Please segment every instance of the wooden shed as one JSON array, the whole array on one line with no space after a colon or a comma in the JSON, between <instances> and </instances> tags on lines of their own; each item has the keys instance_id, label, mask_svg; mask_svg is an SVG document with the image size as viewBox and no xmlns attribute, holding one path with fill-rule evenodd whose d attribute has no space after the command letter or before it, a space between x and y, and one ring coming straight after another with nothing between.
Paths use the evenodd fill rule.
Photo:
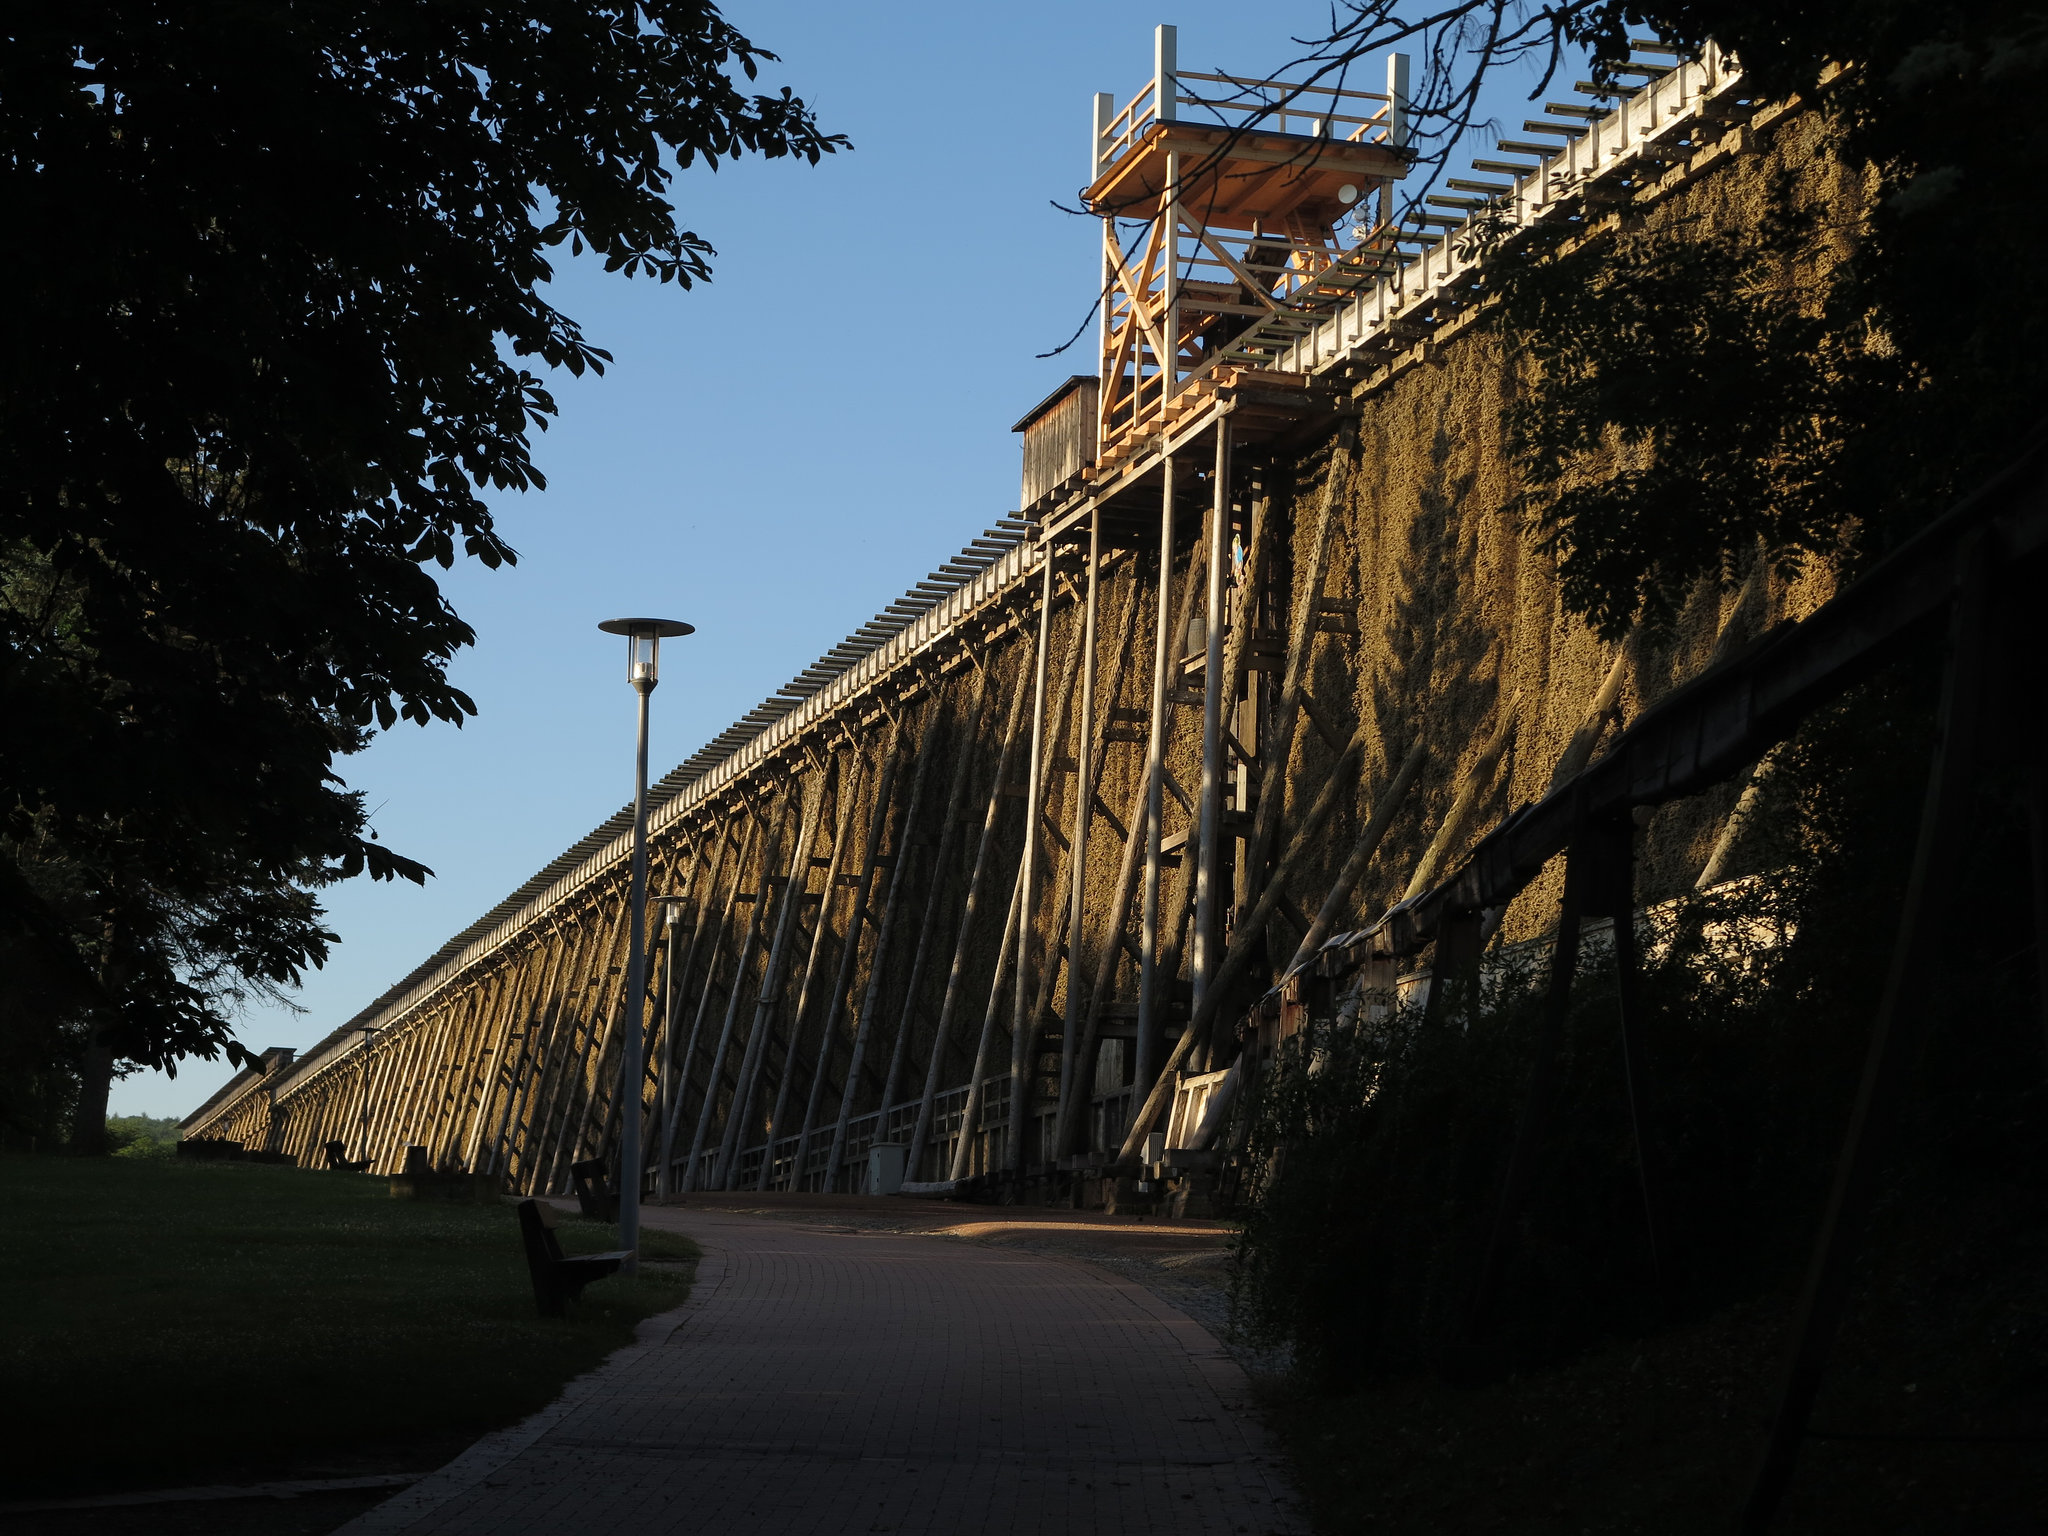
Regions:
<instances>
[{"instance_id":1,"label":"wooden shed","mask_svg":"<svg viewBox=\"0 0 2048 1536\"><path fill-rule=\"evenodd\" d=\"M1095 463L1099 380L1090 374L1070 377L1015 424L1012 430L1023 434L1023 470L1020 509L1028 515L1037 503L1069 484L1086 467Z\"/></svg>"}]
</instances>

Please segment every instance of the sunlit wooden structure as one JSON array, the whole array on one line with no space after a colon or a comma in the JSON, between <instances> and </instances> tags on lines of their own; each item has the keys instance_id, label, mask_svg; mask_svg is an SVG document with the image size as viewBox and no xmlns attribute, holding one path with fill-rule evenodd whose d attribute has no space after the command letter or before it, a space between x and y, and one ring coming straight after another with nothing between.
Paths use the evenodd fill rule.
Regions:
<instances>
[{"instance_id":1,"label":"sunlit wooden structure","mask_svg":"<svg viewBox=\"0 0 2048 1536\"><path fill-rule=\"evenodd\" d=\"M1103 219L1103 295L1098 439L1106 453L1161 428L1180 394L1196 381L1221 382L1234 370L1271 370L1284 347L1312 328L1329 303L1385 276L1396 264L1390 187L1406 172L1407 58L1389 55L1385 92L1181 70L1174 26L1155 30L1153 76L1122 106L1108 94L1096 96L1087 207Z\"/></svg>"},{"instance_id":2,"label":"sunlit wooden structure","mask_svg":"<svg viewBox=\"0 0 2048 1536\"><path fill-rule=\"evenodd\" d=\"M1645 84L1596 108L1561 103L1527 129L1552 140L1504 143L1478 194L1432 197L1454 211L1389 223L1405 155L1405 63L1388 61L1384 92L1183 71L1162 28L1150 78L1131 100L1095 99L1088 196L1105 236L1077 290L1104 283L1099 369L1064 383L1024 418L1023 500L651 788L649 830L656 917L644 1089L653 1190L857 1191L899 1159L911 1181L1039 1200L1131 1201L1146 1168L1188 1210L1206 1198L1245 990L1350 907L1335 827L1351 827L1383 770L1371 691L1394 643L1372 629L1358 573L1370 566L1393 592L1419 576L1398 536L1363 531L1354 481L1390 470L1363 449L1358 418L1437 387L1423 362L1457 345L1481 306L1481 253L1450 236L1470 207L1525 225L1675 194L1752 147L1742 77L1720 54L1643 64ZM317 1163L330 1140L395 1174L417 1145L434 1168L493 1175L520 1192L562 1191L576 1162L618 1156L630 815L620 811L306 1052L271 1051L187 1118L186 1133ZM1421 774L1413 804L1461 806L1497 768L1533 795L1585 711L1578 676L1523 645L1527 697L1562 701L1503 750L1516 720L1478 719ZM1479 829L1455 814L1398 831L1402 880L1443 866ZM1497 601L1552 624L1551 591L1534 577Z\"/></svg>"}]
</instances>

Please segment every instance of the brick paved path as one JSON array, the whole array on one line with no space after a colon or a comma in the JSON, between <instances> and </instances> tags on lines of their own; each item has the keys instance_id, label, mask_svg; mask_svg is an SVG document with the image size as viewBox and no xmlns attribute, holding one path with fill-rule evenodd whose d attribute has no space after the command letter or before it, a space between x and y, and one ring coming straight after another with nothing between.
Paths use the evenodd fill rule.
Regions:
<instances>
[{"instance_id":1,"label":"brick paved path","mask_svg":"<svg viewBox=\"0 0 2048 1536\"><path fill-rule=\"evenodd\" d=\"M572 1386L550 1410L481 1443L447 1468L343 1528L347 1536L405 1532L521 1536L525 1533L717 1533L721 1536L941 1536L1011 1532L1050 1536L1299 1532L1283 1471L1247 1412L1244 1377L1204 1329L1141 1289L1076 1261L939 1238L840 1231L702 1209L649 1209L646 1221L693 1235L708 1251L689 1305L643 1327L642 1341Z\"/></svg>"}]
</instances>

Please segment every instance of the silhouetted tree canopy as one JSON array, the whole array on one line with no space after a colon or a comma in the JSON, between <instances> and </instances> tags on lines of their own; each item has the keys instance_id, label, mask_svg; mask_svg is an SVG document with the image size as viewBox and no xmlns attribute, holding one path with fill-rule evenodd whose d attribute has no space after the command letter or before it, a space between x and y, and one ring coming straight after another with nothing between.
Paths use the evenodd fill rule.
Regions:
<instances>
[{"instance_id":1,"label":"silhouetted tree canopy","mask_svg":"<svg viewBox=\"0 0 2048 1536\"><path fill-rule=\"evenodd\" d=\"M529 434L555 412L545 371L599 369L607 358L541 291L562 248L685 287L709 275L710 243L677 222L675 174L747 154L816 160L842 146L789 91L755 93L757 68L771 59L702 0L399 0L371 5L239 0L73 0L11 9L0 32L0 257L11 312L0 337L0 740L0 958L9 1068L31 1067L73 1050L81 1018L118 1057L154 1065L229 1048L227 1010L244 988L289 985L327 953L315 888L349 874L422 880L429 872L367 836L363 804L333 765L396 720L459 722L474 709L445 671L473 634L440 594L430 566L513 560L482 495L540 485Z\"/></svg>"}]
</instances>

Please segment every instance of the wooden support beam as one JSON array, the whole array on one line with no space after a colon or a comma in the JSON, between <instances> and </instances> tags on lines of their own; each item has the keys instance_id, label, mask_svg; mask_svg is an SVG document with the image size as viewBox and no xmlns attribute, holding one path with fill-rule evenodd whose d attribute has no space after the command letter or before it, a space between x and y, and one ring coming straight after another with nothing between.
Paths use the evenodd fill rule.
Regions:
<instances>
[{"instance_id":1,"label":"wooden support beam","mask_svg":"<svg viewBox=\"0 0 2048 1536\"><path fill-rule=\"evenodd\" d=\"M734 819L744 821L745 829L731 873L731 882L711 936L703 984L699 990L679 1070L679 1090L663 1128L663 1166L672 1188L677 1185L673 1169L675 1136L688 1103L691 1078L703 1026L716 991L717 973L720 951L730 927L732 914L747 880L748 866L758 834L763 830L764 820L751 806ZM715 1078L708 1069L699 1103L701 1111L710 1101L715 1088ZM688 1188L687 1169L681 1187ZM715 872L711 894L716 894Z\"/></svg>"},{"instance_id":2,"label":"wooden support beam","mask_svg":"<svg viewBox=\"0 0 2048 1536\"><path fill-rule=\"evenodd\" d=\"M970 1176L972 1153L993 1054L994 1037L1001 1014L1004 982L1016 952L1024 885L1021 861L1013 890L969 1082L969 1095L964 1107L960 1133L950 1175L956 1181Z\"/></svg>"},{"instance_id":3,"label":"wooden support beam","mask_svg":"<svg viewBox=\"0 0 2048 1536\"><path fill-rule=\"evenodd\" d=\"M1462 837L1482 796L1492 787L1496 771L1515 737L1520 699L1518 694L1501 711L1494 731L1467 772L1458 794L1418 863L1402 899L1412 899L1429 889L1443 862Z\"/></svg>"},{"instance_id":4,"label":"wooden support beam","mask_svg":"<svg viewBox=\"0 0 2048 1536\"><path fill-rule=\"evenodd\" d=\"M881 759L855 895L828 1004L796 1152L797 1187L801 1187L804 1168L828 1079L831 1057L838 1035L838 1026L851 985L879 859L903 743L903 727L900 719L892 719ZM831 1193L833 1171L828 1166L823 1192Z\"/></svg>"},{"instance_id":5,"label":"wooden support beam","mask_svg":"<svg viewBox=\"0 0 2048 1536\"><path fill-rule=\"evenodd\" d=\"M856 818L863 763L858 753L848 753L838 767L834 836L831 855L825 860L825 879L820 894L820 906L790 1023L790 1036L775 1104L768 1123L768 1146L755 1188L765 1191L773 1186L775 1138L785 1129L790 1097L801 1058L803 1031L822 954L832 926L832 912L839 890L839 875L850 832ZM793 1190L799 1187L802 1171L800 1146L788 1187Z\"/></svg>"},{"instance_id":6,"label":"wooden support beam","mask_svg":"<svg viewBox=\"0 0 2048 1536\"><path fill-rule=\"evenodd\" d=\"M794 790L785 792L778 807L769 816L769 831L756 898L750 902L747 926L735 954L734 975L719 1035L713 1050L682 1182L683 1193L708 1186L715 1178L700 1186L706 1174L701 1162L718 1105L718 1094L742 999L753 948L772 894L769 875L779 862L781 829L794 794Z\"/></svg>"},{"instance_id":7,"label":"wooden support beam","mask_svg":"<svg viewBox=\"0 0 2048 1536\"><path fill-rule=\"evenodd\" d=\"M781 902L732 1101L728 1109L713 1183L727 1191L736 1188L738 1158L746 1143L754 1096L768 1051L782 997L785 968L791 940L808 883L810 855L826 797L825 774L816 773L814 790L805 796L798 834L792 845Z\"/></svg>"},{"instance_id":8,"label":"wooden support beam","mask_svg":"<svg viewBox=\"0 0 2048 1536\"><path fill-rule=\"evenodd\" d=\"M656 1198L665 1199L673 1190L673 1136L688 1092L690 1071L703 1010L701 998L692 1015L687 1037L680 1040L683 1010L687 1005L689 982L710 913L714 906L724 865L739 821L753 822L745 807L721 820L714 834L704 834L716 843L703 898L695 897L693 870L690 931L679 956L665 982L664 994L670 1087L663 1093L661 1118L657 1131ZM723 914L729 911L729 901L721 910L720 926L713 939L714 948L723 929ZM702 992L708 992L712 983L708 971Z\"/></svg>"},{"instance_id":9,"label":"wooden support beam","mask_svg":"<svg viewBox=\"0 0 2048 1536\"><path fill-rule=\"evenodd\" d=\"M906 879L911 864L909 840L914 834L932 763L937 756L938 712L935 702L930 722L919 743L908 803L894 844L895 858L869 964L869 972L855 1026L851 1052L826 1167L827 1190L831 1188L843 1155L868 1043L874 1034L887 968L887 963ZM887 1109L886 1099L877 1107Z\"/></svg>"},{"instance_id":10,"label":"wooden support beam","mask_svg":"<svg viewBox=\"0 0 2048 1536\"><path fill-rule=\"evenodd\" d=\"M1402 803L1416 782L1427 759L1424 743L1418 739L1381 795L1313 921L1306 925L1304 935L1287 968L1289 973L1306 963L1331 933ZM1335 783L1345 775L1341 765L1326 785ZM1306 825L1314 826L1316 819L1313 809ZM1354 740L1362 746L1364 726ZM1283 883L1277 874L1272 886Z\"/></svg>"},{"instance_id":11,"label":"wooden support beam","mask_svg":"<svg viewBox=\"0 0 2048 1536\"><path fill-rule=\"evenodd\" d=\"M2007 558L1992 535L1980 534L1956 551L1958 594L1954 602L1938 735L1897 937L1848 1128L1802 1291L1775 1414L1739 1520L1745 1536L1765 1530L1786 1490L1850 1291L1852 1260L1878 1189L1879 1158L1936 1020L1943 1016L1934 985L1945 923L1969 851L1971 799L1982 760L1988 676L1993 672L1991 645L1994 560Z\"/></svg>"},{"instance_id":12,"label":"wooden support beam","mask_svg":"<svg viewBox=\"0 0 2048 1536\"><path fill-rule=\"evenodd\" d=\"M1195 866L1195 915L1193 973L1194 997L1198 1005L1221 961L1222 939L1221 820L1225 773L1223 734L1225 705L1235 702L1234 678L1225 671L1226 577L1231 539L1231 405L1217 414L1215 429L1215 462L1212 476L1206 590L1204 687L1201 738L1201 778L1199 800L1200 847Z\"/></svg>"},{"instance_id":13,"label":"wooden support beam","mask_svg":"<svg viewBox=\"0 0 2048 1536\"><path fill-rule=\"evenodd\" d=\"M1011 701L987 796L981 829L946 984L918 1116L906 1156L906 1167L915 1168L930 1134L939 1073L946 1046L951 1041L954 1016L965 987L975 921L983 900L1005 797L1003 791L1013 768L1014 756L1019 743L1028 689L1018 686L1011 689ZM976 1066L971 1080L978 1081L982 1067Z\"/></svg>"},{"instance_id":14,"label":"wooden support beam","mask_svg":"<svg viewBox=\"0 0 2048 1536\"><path fill-rule=\"evenodd\" d=\"M1255 891L1264 880L1264 869L1278 830L1299 715L1305 700L1305 681L1317 630L1317 616L1323 595L1328 545L1349 476L1357 426L1349 417L1341 423L1324 480L1314 531L1310 536L1307 565L1290 606L1289 636L1280 694L1261 746L1263 766L1253 831L1247 855Z\"/></svg>"},{"instance_id":15,"label":"wooden support beam","mask_svg":"<svg viewBox=\"0 0 2048 1536\"><path fill-rule=\"evenodd\" d=\"M1155 1074L1161 1036L1155 956L1158 949L1161 857L1166 738L1169 706L1168 693L1175 673L1180 636L1173 632L1172 593L1176 460L1169 454L1162 461L1161 524L1158 552L1158 602L1149 732L1145 773L1145 811L1140 948L1142 953L1135 1052L1138 1081L1147 1081Z\"/></svg>"},{"instance_id":16,"label":"wooden support beam","mask_svg":"<svg viewBox=\"0 0 2048 1536\"><path fill-rule=\"evenodd\" d=\"M981 663L953 734L955 759L944 805L939 840L933 856L926 900L907 974L892 1060L882 1100L885 1107L893 1101L898 1074L914 1029L918 994L926 962L942 925L942 903L962 823L962 815L979 737L979 727L989 682L989 668ZM942 1027L932 1034L918 1120L905 1156L906 1178L916 1180L929 1111L947 1043Z\"/></svg>"},{"instance_id":17,"label":"wooden support beam","mask_svg":"<svg viewBox=\"0 0 2048 1536\"><path fill-rule=\"evenodd\" d=\"M1040 842L1040 816L1045 784L1046 688L1053 599L1051 551L1047 549L1034 668L1031 744L1028 758L1023 847L1020 861L1016 980L1011 1025L1012 1051L1011 1109L1003 1166L1007 1171L1022 1172L1026 1104L1029 1093L1029 1074L1026 1056L1036 1025L1031 1016L1032 928L1037 906L1037 870Z\"/></svg>"}]
</instances>

